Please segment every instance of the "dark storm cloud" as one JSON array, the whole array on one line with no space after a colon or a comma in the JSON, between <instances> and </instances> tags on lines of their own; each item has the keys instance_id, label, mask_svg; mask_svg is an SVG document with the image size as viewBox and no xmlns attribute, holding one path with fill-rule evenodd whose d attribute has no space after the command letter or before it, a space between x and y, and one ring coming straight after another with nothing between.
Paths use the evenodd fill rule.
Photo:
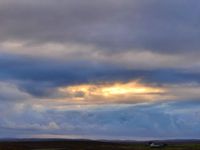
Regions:
<instances>
[{"instance_id":1,"label":"dark storm cloud","mask_svg":"<svg viewBox=\"0 0 200 150\"><path fill-rule=\"evenodd\" d=\"M1 0L0 5L0 27L1 41L17 40L26 41L32 43L57 42L66 43L70 42L77 43L93 44L102 47L106 47L109 52L118 49L148 49L154 51L165 52L171 52L194 51L200 48L199 40L200 36L200 22L199 18L200 2L197 0L170 0L166 1L154 0L120 0L116 1L112 0L92 0L94 1L87 0L83 1L79 0L71 0L61 1L45 0L41 1L37 0L33 1L29 0L21 0L17 1L11 0Z\"/></svg>"},{"instance_id":2,"label":"dark storm cloud","mask_svg":"<svg viewBox=\"0 0 200 150\"><path fill-rule=\"evenodd\" d=\"M131 76L128 71L124 70L121 68L117 68L117 66L112 66L108 64L93 64L88 61L77 61L79 60L71 61L58 61L51 59L42 59L17 55L7 54L1 54L0 57L1 60L0 65L1 68L0 77L1 80L12 80L24 90L34 95L41 96L46 96L54 91L56 87L69 85L94 82L106 81L125 80L122 78L126 77L130 78Z\"/></svg>"},{"instance_id":3,"label":"dark storm cloud","mask_svg":"<svg viewBox=\"0 0 200 150\"><path fill-rule=\"evenodd\" d=\"M193 82L200 83L199 72L190 73L184 72L180 69L153 69L149 70L127 69L113 64L101 63L99 64L88 61L74 60L76 61L67 61L58 60L47 58L43 59L35 57L26 56L1 53L0 56L0 66L1 70L0 75L0 81L11 81L15 84L18 85L21 90L29 93L35 96L48 96L53 95L57 88L62 86L66 86L78 84L89 83L108 82L112 82L119 81L126 82L130 80L134 80L141 79L142 81L150 84L155 83L158 85L166 84L167 83L169 84Z\"/></svg>"}]
</instances>

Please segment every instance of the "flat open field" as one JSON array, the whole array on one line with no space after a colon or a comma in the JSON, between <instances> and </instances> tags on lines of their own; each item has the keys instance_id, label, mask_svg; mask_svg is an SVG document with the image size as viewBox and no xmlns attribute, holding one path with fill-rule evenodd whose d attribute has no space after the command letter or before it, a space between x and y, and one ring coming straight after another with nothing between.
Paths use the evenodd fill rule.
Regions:
<instances>
[{"instance_id":1,"label":"flat open field","mask_svg":"<svg viewBox=\"0 0 200 150\"><path fill-rule=\"evenodd\" d=\"M183 142L169 141L171 142L161 142L167 144L167 146L162 148L150 148L147 143L148 142L110 142L90 141L86 141L60 140L61 141L57 140L53 141L20 141L4 142L0 142L0 150L150 150L154 149L171 150L200 150L200 141L190 142L185 141Z\"/></svg>"}]
</instances>

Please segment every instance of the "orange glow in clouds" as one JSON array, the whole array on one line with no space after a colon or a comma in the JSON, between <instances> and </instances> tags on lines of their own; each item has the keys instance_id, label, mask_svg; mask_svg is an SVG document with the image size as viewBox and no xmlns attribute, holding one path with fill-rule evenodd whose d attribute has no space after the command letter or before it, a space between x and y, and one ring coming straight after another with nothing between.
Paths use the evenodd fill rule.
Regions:
<instances>
[{"instance_id":1,"label":"orange glow in clouds","mask_svg":"<svg viewBox=\"0 0 200 150\"><path fill-rule=\"evenodd\" d=\"M131 82L124 83L120 82L114 83L109 83L93 84L89 84L75 85L62 88L58 89L63 93L65 93L71 98L69 99L82 100L92 102L100 102L104 101L109 102L120 102L120 103L124 101L128 102L141 101L154 100L156 96L160 96L161 94L165 92L165 90L159 87L152 86L143 84L138 81L129 81Z\"/></svg>"}]
</instances>

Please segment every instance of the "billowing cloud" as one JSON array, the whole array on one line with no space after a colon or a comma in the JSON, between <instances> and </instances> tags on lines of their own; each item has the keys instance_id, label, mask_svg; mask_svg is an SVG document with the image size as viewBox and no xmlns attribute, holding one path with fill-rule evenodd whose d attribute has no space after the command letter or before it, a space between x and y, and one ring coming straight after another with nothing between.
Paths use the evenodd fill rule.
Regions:
<instances>
[{"instance_id":1,"label":"billowing cloud","mask_svg":"<svg viewBox=\"0 0 200 150\"><path fill-rule=\"evenodd\" d=\"M0 82L0 101L6 101L4 102L11 101L20 101L30 99L32 98L29 94L20 90L15 84L4 82Z\"/></svg>"},{"instance_id":2,"label":"billowing cloud","mask_svg":"<svg viewBox=\"0 0 200 150\"><path fill-rule=\"evenodd\" d=\"M69 137L93 138L122 139L147 139L184 138L198 138L200 131L198 127L200 122L199 117L199 101L186 101L184 102L179 102L147 104L132 106L122 106L120 107L104 106L91 109L67 110L63 111L46 109L47 110L41 110L35 109L35 105L23 106L18 113L12 113L8 115L0 121L0 127L6 129L1 136L14 136L23 137L25 132L27 137Z\"/></svg>"}]
</instances>

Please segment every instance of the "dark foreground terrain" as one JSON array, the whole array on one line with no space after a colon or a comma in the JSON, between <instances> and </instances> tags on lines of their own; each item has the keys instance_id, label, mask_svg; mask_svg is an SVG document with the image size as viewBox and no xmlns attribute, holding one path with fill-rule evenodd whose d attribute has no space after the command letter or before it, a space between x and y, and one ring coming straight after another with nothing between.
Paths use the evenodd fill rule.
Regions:
<instances>
[{"instance_id":1,"label":"dark foreground terrain","mask_svg":"<svg viewBox=\"0 0 200 150\"><path fill-rule=\"evenodd\" d=\"M14 141L14 140L9 142L1 141L0 144L0 150L149 150L156 149L169 150L200 150L200 141L161 141L158 143L166 143L167 145L168 146L157 148L151 148L148 144L148 142L115 142L117 141L111 142L94 141L78 140L41 140L43 141L35 140L29 140Z\"/></svg>"}]
</instances>

